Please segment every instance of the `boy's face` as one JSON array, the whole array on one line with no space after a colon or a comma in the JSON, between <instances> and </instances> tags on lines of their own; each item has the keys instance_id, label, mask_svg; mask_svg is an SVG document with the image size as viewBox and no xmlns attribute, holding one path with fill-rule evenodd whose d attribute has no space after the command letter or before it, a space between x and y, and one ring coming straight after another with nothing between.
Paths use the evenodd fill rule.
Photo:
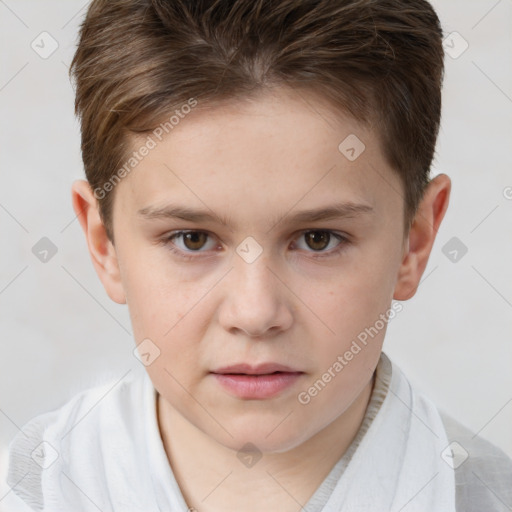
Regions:
<instances>
[{"instance_id":1,"label":"boy's face","mask_svg":"<svg viewBox=\"0 0 512 512\"><path fill-rule=\"evenodd\" d=\"M237 450L249 441L263 451L285 451L311 438L339 417L368 386L381 352L385 331L382 320L390 308L405 250L402 183L385 161L375 134L351 119L341 117L315 98L280 89L251 103L234 103L207 111L193 110L116 186L113 212L116 254L120 271L120 285L128 303L136 344L148 338L161 354L146 368L157 390L173 409L200 430L224 445ZM250 395L226 389L212 371L241 362L254 366L270 362L286 365L300 374L289 378L287 386L273 394ZM140 213L170 207L202 211L206 218L194 221ZM301 212L339 206L342 215L334 218L292 220ZM360 349L348 362L344 356L361 333L367 332L367 345L357 341ZM352 137L341 150L337 146L353 133L366 145L364 151L354 160L361 148ZM179 236L166 241L175 231L199 231L195 236ZM307 392L316 381L319 392ZM134 141L134 150L147 140ZM151 356L157 350L149 343ZM322 377L330 368L331 378Z\"/></svg>"}]
</instances>

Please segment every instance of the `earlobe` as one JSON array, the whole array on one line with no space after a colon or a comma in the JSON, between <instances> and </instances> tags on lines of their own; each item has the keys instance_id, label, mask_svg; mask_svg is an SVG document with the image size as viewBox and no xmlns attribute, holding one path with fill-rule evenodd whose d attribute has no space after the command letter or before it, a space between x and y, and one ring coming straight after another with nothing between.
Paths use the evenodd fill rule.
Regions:
<instances>
[{"instance_id":1,"label":"earlobe","mask_svg":"<svg viewBox=\"0 0 512 512\"><path fill-rule=\"evenodd\" d=\"M105 228L101 220L97 201L88 182L84 180L77 180L72 185L72 205L85 235L92 262L99 277L109 297L116 303L125 304L126 299L121 279L119 264L115 248L107 236Z\"/></svg>"},{"instance_id":2,"label":"earlobe","mask_svg":"<svg viewBox=\"0 0 512 512\"><path fill-rule=\"evenodd\" d=\"M440 174L433 179L428 185L413 220L405 246L404 256L399 271L393 297L396 300L407 300L415 294L425 269L441 222L448 207L451 184L450 178L446 175Z\"/></svg>"}]
</instances>

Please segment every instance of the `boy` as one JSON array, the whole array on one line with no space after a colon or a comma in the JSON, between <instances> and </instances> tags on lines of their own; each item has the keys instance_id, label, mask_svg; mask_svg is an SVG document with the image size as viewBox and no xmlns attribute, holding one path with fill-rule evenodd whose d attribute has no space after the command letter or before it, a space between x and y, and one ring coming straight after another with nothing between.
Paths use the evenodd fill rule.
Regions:
<instances>
[{"instance_id":1,"label":"boy","mask_svg":"<svg viewBox=\"0 0 512 512\"><path fill-rule=\"evenodd\" d=\"M440 121L443 68L442 33L437 15L425 0L292 1L288 0L94 0L89 7L71 69L76 82L76 110L82 122L82 150L87 180L74 182L71 195L96 270L111 300L128 305L142 371L80 393L60 409L31 420L11 444L8 483L34 510L196 511L501 511L512 507L512 463L502 452L443 413L413 389L401 371L382 351L387 322L401 311L400 302L414 296L448 205L450 181L446 175L428 178Z\"/></svg>"}]
</instances>

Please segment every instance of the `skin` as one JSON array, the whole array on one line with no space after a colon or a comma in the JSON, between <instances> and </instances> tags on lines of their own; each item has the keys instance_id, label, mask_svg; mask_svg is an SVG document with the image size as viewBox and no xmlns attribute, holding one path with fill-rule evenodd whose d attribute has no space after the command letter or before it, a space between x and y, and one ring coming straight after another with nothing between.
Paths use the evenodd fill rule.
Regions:
<instances>
[{"instance_id":1,"label":"skin","mask_svg":"<svg viewBox=\"0 0 512 512\"><path fill-rule=\"evenodd\" d=\"M149 337L161 353L146 369L158 393L158 421L168 459L187 503L199 511L270 510L295 511L305 504L350 444L361 423L372 391L374 371L381 353L385 326L308 404L301 404L296 397L318 380L351 345L352 341L390 308L392 299L402 301L414 296L448 204L451 183L447 175L439 175L429 184L409 232L404 231L404 206L401 180L384 160L377 134L354 120L336 112L319 97L278 88L246 101L193 110L116 186L113 219L115 246L107 239L89 183L79 179L72 186L73 205L85 234L93 264L111 300L128 305L136 344ZM294 385L272 398L259 400L234 397L218 384L211 371L225 365L242 362L255 363L275 361L303 372ZM137 213L142 208L162 206L170 202L207 211L230 221L227 227L216 221L186 221L178 219L147 219ZM331 220L290 223L294 213L341 202L366 205L370 210ZM337 148L349 134L356 134L367 149L351 163ZM241 463L236 452L249 441L262 452L262 458L251 468ZM235 250L249 236L263 248L258 258L248 264ZM198 230L208 235L190 241L181 236L165 243L164 238L179 230ZM320 232L320 241L308 243L307 230ZM326 231L346 236L345 243L324 235ZM170 247L191 257L190 261L170 251Z\"/></svg>"}]
</instances>

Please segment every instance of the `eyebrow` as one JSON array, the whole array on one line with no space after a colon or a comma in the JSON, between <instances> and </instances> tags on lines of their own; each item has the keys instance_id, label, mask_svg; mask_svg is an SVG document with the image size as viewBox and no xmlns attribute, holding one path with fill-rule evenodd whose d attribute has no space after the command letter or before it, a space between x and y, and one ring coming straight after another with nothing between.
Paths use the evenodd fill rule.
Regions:
<instances>
[{"instance_id":1,"label":"eyebrow","mask_svg":"<svg viewBox=\"0 0 512 512\"><path fill-rule=\"evenodd\" d=\"M273 224L274 225L286 218L285 222L289 224L296 224L330 220L344 218L352 218L362 214L372 213L374 208L369 205L348 202L334 204L319 208L304 210L292 215L286 214L281 214ZM137 214L142 217L149 220L156 219L179 219L192 222L216 222L228 227L231 219L220 216L211 211L194 209L189 207L170 204L162 207L149 206L138 210Z\"/></svg>"}]
</instances>

